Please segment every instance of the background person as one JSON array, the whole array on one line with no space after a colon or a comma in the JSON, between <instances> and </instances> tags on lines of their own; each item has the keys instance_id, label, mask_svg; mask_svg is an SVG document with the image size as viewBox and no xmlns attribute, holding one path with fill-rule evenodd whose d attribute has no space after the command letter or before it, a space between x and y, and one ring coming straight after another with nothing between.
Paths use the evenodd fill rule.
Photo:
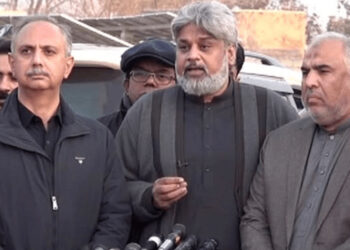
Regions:
<instances>
[{"instance_id":1,"label":"background person","mask_svg":"<svg viewBox=\"0 0 350 250\"><path fill-rule=\"evenodd\" d=\"M2 108L5 101L7 97L18 85L17 81L12 72L9 62L8 53L10 53L10 46L11 42L8 40L4 39L0 39L0 109Z\"/></svg>"},{"instance_id":2,"label":"background person","mask_svg":"<svg viewBox=\"0 0 350 250\"><path fill-rule=\"evenodd\" d=\"M236 56L236 61L233 67L232 68L232 77L235 81L239 82L239 74L242 68L245 61L245 54L243 46L242 47L241 43L237 43Z\"/></svg>"},{"instance_id":3,"label":"background person","mask_svg":"<svg viewBox=\"0 0 350 250\"><path fill-rule=\"evenodd\" d=\"M125 181L121 168L117 165L115 143L108 130L98 122L75 114L60 96L60 89L63 79L67 78L73 68L74 60L71 54L71 36L67 28L57 23L55 19L48 17L32 17L24 19L15 29L11 46L10 65L18 81L18 89L11 93L0 115L0 200L5 201L0 203L0 246L5 249L18 250L28 249L45 250L57 249L76 250L88 244L93 249L97 248L108 249L115 247L122 249L126 243L129 231L131 213L128 196L125 190Z\"/></svg>"},{"instance_id":4,"label":"background person","mask_svg":"<svg viewBox=\"0 0 350 250\"><path fill-rule=\"evenodd\" d=\"M243 249L279 250L286 249L297 250L302 249L309 250L313 249L332 250L350 249L350 202L349 198L350 192L350 167L349 162L350 138L350 38L337 33L325 33L314 38L305 54L302 66L302 100L310 115L302 119L287 125L271 133L267 138L261 154L260 163L252 184L250 194L242 221L241 230Z\"/></svg>"},{"instance_id":5,"label":"background person","mask_svg":"<svg viewBox=\"0 0 350 250\"><path fill-rule=\"evenodd\" d=\"M197 236L200 242L212 238L217 240L221 249L240 249L239 226L241 210L247 196L249 184L257 166L260 142L268 132L297 117L295 110L276 94L267 90L243 84L234 84L230 78L230 70L235 63L237 36L234 16L229 8L221 3L214 1L194 3L184 6L172 22L172 33L177 44L176 69L177 86L149 94L135 103L124 120L117 135L118 154L125 172L135 217L145 225L141 233L141 245L151 234L159 232L166 236L176 222L186 225L188 235L193 234ZM259 99L265 103L266 108L262 110Z\"/></svg>"},{"instance_id":6,"label":"background person","mask_svg":"<svg viewBox=\"0 0 350 250\"><path fill-rule=\"evenodd\" d=\"M118 111L99 119L99 121L106 125L112 133L115 136L127 112L134 102L138 100L143 95L158 89L162 89L174 86L175 82L175 71L174 67L175 61L175 46L167 41L159 39L153 39L141 43L134 46L123 53L121 61L121 68L125 75L124 85L125 91Z\"/></svg>"}]
</instances>

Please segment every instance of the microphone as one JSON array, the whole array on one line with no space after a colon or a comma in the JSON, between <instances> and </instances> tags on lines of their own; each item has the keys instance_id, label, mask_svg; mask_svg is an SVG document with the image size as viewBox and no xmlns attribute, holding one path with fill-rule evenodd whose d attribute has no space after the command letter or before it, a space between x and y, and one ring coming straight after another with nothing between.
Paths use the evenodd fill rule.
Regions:
<instances>
[{"instance_id":1,"label":"microphone","mask_svg":"<svg viewBox=\"0 0 350 250\"><path fill-rule=\"evenodd\" d=\"M176 250L192 250L196 249L197 243L197 239L195 235L190 235L186 240L180 243L175 249Z\"/></svg>"},{"instance_id":2,"label":"microphone","mask_svg":"<svg viewBox=\"0 0 350 250\"><path fill-rule=\"evenodd\" d=\"M186 233L186 230L184 225L180 224L176 224L173 226L172 233L168 234L167 238L165 240L160 246L158 249L159 250L169 250L171 249L179 243L181 239L185 237Z\"/></svg>"},{"instance_id":3,"label":"microphone","mask_svg":"<svg viewBox=\"0 0 350 250\"><path fill-rule=\"evenodd\" d=\"M214 239L211 239L204 241L199 248L199 250L216 250L218 245L218 242Z\"/></svg>"},{"instance_id":4,"label":"microphone","mask_svg":"<svg viewBox=\"0 0 350 250\"><path fill-rule=\"evenodd\" d=\"M124 250L141 250L141 246L139 244L135 243L131 242L133 243L130 243L126 245Z\"/></svg>"},{"instance_id":5,"label":"microphone","mask_svg":"<svg viewBox=\"0 0 350 250\"><path fill-rule=\"evenodd\" d=\"M158 248L161 244L163 240L163 236L159 234L155 234L150 237L142 248L142 250L157 250Z\"/></svg>"}]
</instances>

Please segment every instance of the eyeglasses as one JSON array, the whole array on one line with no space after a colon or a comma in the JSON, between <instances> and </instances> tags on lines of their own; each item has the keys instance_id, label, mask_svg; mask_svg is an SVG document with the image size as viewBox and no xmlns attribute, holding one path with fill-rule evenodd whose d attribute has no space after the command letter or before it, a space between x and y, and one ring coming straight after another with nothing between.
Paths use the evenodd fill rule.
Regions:
<instances>
[{"instance_id":1,"label":"eyeglasses","mask_svg":"<svg viewBox=\"0 0 350 250\"><path fill-rule=\"evenodd\" d=\"M149 79L150 76L152 76L156 83L160 85L166 85L170 83L173 79L176 79L174 77L168 74L164 73L157 73L149 72L142 70L134 70L130 72L130 74L131 78L136 82L144 83L145 82Z\"/></svg>"}]
</instances>

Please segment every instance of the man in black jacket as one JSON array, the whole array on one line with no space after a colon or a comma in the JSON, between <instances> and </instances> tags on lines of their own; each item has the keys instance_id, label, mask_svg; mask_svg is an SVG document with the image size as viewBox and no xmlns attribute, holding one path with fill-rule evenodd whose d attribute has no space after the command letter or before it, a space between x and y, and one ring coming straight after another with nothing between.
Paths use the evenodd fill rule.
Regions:
<instances>
[{"instance_id":1,"label":"man in black jacket","mask_svg":"<svg viewBox=\"0 0 350 250\"><path fill-rule=\"evenodd\" d=\"M10 65L19 83L18 90L12 91L0 114L0 248L15 250L57 250L98 249L124 248L129 231L131 211L123 174L117 163L113 138L107 129L96 121L81 117L73 112L60 96L60 88L63 79L68 77L74 64L74 59L70 55L72 37L68 30L50 17L33 17L24 20L14 31L11 48Z\"/></svg>"},{"instance_id":2,"label":"man in black jacket","mask_svg":"<svg viewBox=\"0 0 350 250\"><path fill-rule=\"evenodd\" d=\"M174 67L176 54L174 45L167 41L159 39L151 39L136 45L124 52L121 61L121 69L125 74L125 78L124 82L125 92L121 102L119 111L103 117L98 120L108 127L114 136L115 136L128 110L136 100L137 100L143 95L158 89L162 89L170 87L175 84L175 72Z\"/></svg>"}]
</instances>

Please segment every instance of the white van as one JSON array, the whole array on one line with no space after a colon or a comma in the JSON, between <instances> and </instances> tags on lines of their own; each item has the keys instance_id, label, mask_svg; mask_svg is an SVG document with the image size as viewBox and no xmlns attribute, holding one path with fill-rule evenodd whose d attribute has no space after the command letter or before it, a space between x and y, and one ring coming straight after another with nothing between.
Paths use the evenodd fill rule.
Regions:
<instances>
[{"instance_id":1,"label":"white van","mask_svg":"<svg viewBox=\"0 0 350 250\"><path fill-rule=\"evenodd\" d=\"M65 99L75 111L85 116L92 118L98 118L118 110L124 89L122 85L124 79L124 75L120 68L121 56L128 47L113 47L92 45L80 44L74 44L72 54L75 59L75 66L71 74L62 86L62 93ZM269 66L246 62L240 74L240 82L263 87L270 89L280 94L289 103L296 108L295 102L293 98L293 90L283 77L283 73L278 73L278 67ZM273 69L277 70L272 76L269 72Z\"/></svg>"},{"instance_id":2,"label":"white van","mask_svg":"<svg viewBox=\"0 0 350 250\"><path fill-rule=\"evenodd\" d=\"M71 74L67 80L65 80L62 86L62 93L65 99L75 111L85 116L92 118L97 118L103 115L111 113L119 109L119 105L124 89L122 85L124 75L120 68L120 64L121 56L128 47L115 47L79 44L73 44L72 54L75 59L75 65Z\"/></svg>"}]
</instances>

